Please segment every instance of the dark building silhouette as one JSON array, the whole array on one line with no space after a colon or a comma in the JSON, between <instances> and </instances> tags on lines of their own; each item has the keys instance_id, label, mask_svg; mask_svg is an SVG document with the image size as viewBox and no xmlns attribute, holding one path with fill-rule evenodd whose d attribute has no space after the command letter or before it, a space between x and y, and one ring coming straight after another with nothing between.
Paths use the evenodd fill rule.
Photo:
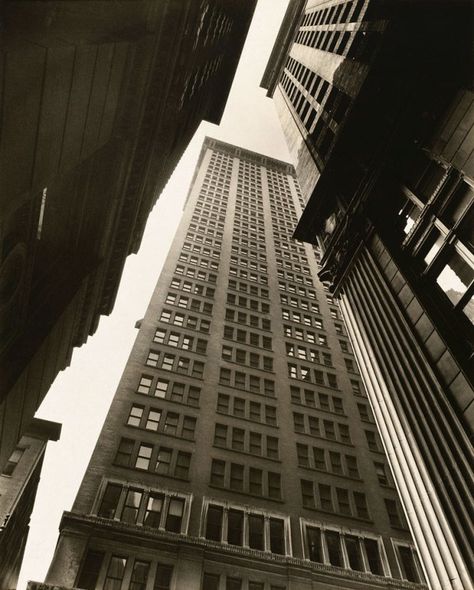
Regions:
<instances>
[{"instance_id":1,"label":"dark building silhouette","mask_svg":"<svg viewBox=\"0 0 474 590\"><path fill-rule=\"evenodd\" d=\"M60 537L44 587L96 589L153 588L163 590L290 590L424 588L423 576L403 514L337 303L317 278L318 254L311 246L290 240L303 203L292 165L207 137L202 150L183 215L89 465L71 512L63 513Z\"/></svg>"},{"instance_id":2,"label":"dark building silhouette","mask_svg":"<svg viewBox=\"0 0 474 590\"><path fill-rule=\"evenodd\" d=\"M472 4L464 2L362 2L292 2L262 82L277 103L290 144L296 149L307 204L294 234L297 239L317 244L322 250L320 277L340 301L368 396L430 588L472 589L473 521L472 514L474 394L472 365L473 347L474 241L472 233L474 217L474 152L471 42L473 26Z\"/></svg>"},{"instance_id":3,"label":"dark building silhouette","mask_svg":"<svg viewBox=\"0 0 474 590\"><path fill-rule=\"evenodd\" d=\"M111 313L126 257L139 248L147 216L201 120L218 123L221 118L256 1L210 0L88 2L67 0L51 2L29 1L4 1L1 10L2 79L0 170L0 465L4 464L58 372L69 364L73 348L84 343L97 327L100 315Z\"/></svg>"},{"instance_id":4,"label":"dark building silhouette","mask_svg":"<svg viewBox=\"0 0 474 590\"><path fill-rule=\"evenodd\" d=\"M27 431L22 437L0 474L0 590L11 590L16 587L29 530L29 522L34 503L40 476L42 464L48 440L58 440L61 428L60 424L35 418L31 422Z\"/></svg>"}]
</instances>

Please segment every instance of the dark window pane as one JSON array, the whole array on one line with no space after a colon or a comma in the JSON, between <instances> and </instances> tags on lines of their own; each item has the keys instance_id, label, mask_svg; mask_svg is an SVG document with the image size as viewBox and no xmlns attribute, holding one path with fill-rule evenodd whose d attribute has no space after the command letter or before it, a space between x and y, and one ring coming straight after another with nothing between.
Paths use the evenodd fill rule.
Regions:
<instances>
[{"instance_id":1,"label":"dark window pane","mask_svg":"<svg viewBox=\"0 0 474 590\"><path fill-rule=\"evenodd\" d=\"M263 516L250 514L248 518L249 530L249 546L254 549L264 550L264 521Z\"/></svg>"},{"instance_id":2,"label":"dark window pane","mask_svg":"<svg viewBox=\"0 0 474 590\"><path fill-rule=\"evenodd\" d=\"M108 483L106 489L98 512L98 516L109 518L114 518L116 510L122 489L121 485L112 484Z\"/></svg>"},{"instance_id":3,"label":"dark window pane","mask_svg":"<svg viewBox=\"0 0 474 590\"><path fill-rule=\"evenodd\" d=\"M170 588L173 569L172 566L158 563L157 566L154 585L154 590L169 590Z\"/></svg>"},{"instance_id":4,"label":"dark window pane","mask_svg":"<svg viewBox=\"0 0 474 590\"><path fill-rule=\"evenodd\" d=\"M309 559L314 562L323 563L323 557L321 539L321 532L319 528L306 527L308 547Z\"/></svg>"},{"instance_id":5,"label":"dark window pane","mask_svg":"<svg viewBox=\"0 0 474 590\"><path fill-rule=\"evenodd\" d=\"M145 590L150 568L150 563L136 560L134 564L131 578L130 583L129 590Z\"/></svg>"},{"instance_id":6,"label":"dark window pane","mask_svg":"<svg viewBox=\"0 0 474 590\"><path fill-rule=\"evenodd\" d=\"M207 513L206 532L205 537L212 540L219 541L221 540L222 521L223 511L222 507L213 505L209 505Z\"/></svg>"},{"instance_id":7,"label":"dark window pane","mask_svg":"<svg viewBox=\"0 0 474 590\"><path fill-rule=\"evenodd\" d=\"M345 543L350 566L354 570L360 571L364 571L364 568L359 540L357 537L346 535L345 538Z\"/></svg>"},{"instance_id":8,"label":"dark window pane","mask_svg":"<svg viewBox=\"0 0 474 590\"><path fill-rule=\"evenodd\" d=\"M159 527L160 523L161 514L163 506L163 496L160 494L150 493L148 499L146 511L144 521L144 525L152 527L157 528Z\"/></svg>"},{"instance_id":9,"label":"dark window pane","mask_svg":"<svg viewBox=\"0 0 474 590\"><path fill-rule=\"evenodd\" d=\"M184 509L184 501L179 498L173 498L170 500L169 507L165 527L167 531L175 532L177 533L181 532L181 526Z\"/></svg>"},{"instance_id":10,"label":"dark window pane","mask_svg":"<svg viewBox=\"0 0 474 590\"><path fill-rule=\"evenodd\" d=\"M410 547L404 546L398 546L398 550L400 558L402 573L403 578L412 582L421 582L416 566L413 552Z\"/></svg>"},{"instance_id":11,"label":"dark window pane","mask_svg":"<svg viewBox=\"0 0 474 590\"><path fill-rule=\"evenodd\" d=\"M228 515L228 543L241 546L242 544L243 522L243 514L241 511L233 510L229 510Z\"/></svg>"},{"instance_id":12,"label":"dark window pane","mask_svg":"<svg viewBox=\"0 0 474 590\"><path fill-rule=\"evenodd\" d=\"M284 521L280 519L270 518L270 548L272 553L283 554L285 553L284 530Z\"/></svg>"},{"instance_id":13,"label":"dark window pane","mask_svg":"<svg viewBox=\"0 0 474 590\"><path fill-rule=\"evenodd\" d=\"M329 560L331 564L337 566L342 567L343 564L341 546L340 537L339 533L332 531L326 531L325 536L328 550Z\"/></svg>"},{"instance_id":14,"label":"dark window pane","mask_svg":"<svg viewBox=\"0 0 474 590\"><path fill-rule=\"evenodd\" d=\"M97 581L104 557L104 552L89 550L87 553L82 566L81 573L75 585L80 588L86 590L95 590Z\"/></svg>"},{"instance_id":15,"label":"dark window pane","mask_svg":"<svg viewBox=\"0 0 474 590\"><path fill-rule=\"evenodd\" d=\"M219 575L215 574L204 573L203 579L202 590L219 590Z\"/></svg>"},{"instance_id":16,"label":"dark window pane","mask_svg":"<svg viewBox=\"0 0 474 590\"><path fill-rule=\"evenodd\" d=\"M375 574L379 575L383 575L383 572L380 555L378 542L373 539L369 539L365 538L364 541L365 548L369 564L370 571Z\"/></svg>"},{"instance_id":17,"label":"dark window pane","mask_svg":"<svg viewBox=\"0 0 474 590\"><path fill-rule=\"evenodd\" d=\"M106 579L104 585L104 590L120 590L125 570L127 560L125 557L113 556L112 555L109 565Z\"/></svg>"}]
</instances>

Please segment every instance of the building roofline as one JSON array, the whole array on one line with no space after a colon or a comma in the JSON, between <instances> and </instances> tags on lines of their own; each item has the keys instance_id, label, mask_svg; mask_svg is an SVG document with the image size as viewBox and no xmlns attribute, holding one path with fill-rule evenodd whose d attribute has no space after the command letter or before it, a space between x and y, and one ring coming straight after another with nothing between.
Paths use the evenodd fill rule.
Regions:
<instances>
[{"instance_id":1,"label":"building roofline","mask_svg":"<svg viewBox=\"0 0 474 590\"><path fill-rule=\"evenodd\" d=\"M304 8L307 0L290 0L288 7L282 22L261 81L259 85L267 90L267 96L272 97L276 87L280 78L280 74L287 56L290 45L292 43L295 31L299 24L300 20L298 17Z\"/></svg>"}]
</instances>

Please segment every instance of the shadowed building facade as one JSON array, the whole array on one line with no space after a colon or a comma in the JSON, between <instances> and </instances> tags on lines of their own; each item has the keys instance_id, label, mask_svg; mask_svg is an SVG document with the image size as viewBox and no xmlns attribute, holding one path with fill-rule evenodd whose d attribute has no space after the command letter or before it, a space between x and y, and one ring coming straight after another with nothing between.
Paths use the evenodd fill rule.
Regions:
<instances>
[{"instance_id":1,"label":"shadowed building facade","mask_svg":"<svg viewBox=\"0 0 474 590\"><path fill-rule=\"evenodd\" d=\"M29 530L30 519L40 478L42 464L48 440L59 440L61 425L57 423L34 418L27 431L21 438L0 474L0 590L11 590L17 587L17 583Z\"/></svg>"},{"instance_id":2,"label":"shadowed building facade","mask_svg":"<svg viewBox=\"0 0 474 590\"><path fill-rule=\"evenodd\" d=\"M472 433L474 422L473 358L474 227L474 159L471 39L473 18L471 3L462 2L292 2L262 83L275 98L289 142L300 150L299 164L307 203L294 237L320 246L322 255L319 276L340 301L372 408L428 582L433 589L472 589L473 477ZM355 69L365 76L352 78L352 92L344 73ZM338 94L346 92L345 108L338 116Z\"/></svg>"},{"instance_id":3,"label":"shadowed building facade","mask_svg":"<svg viewBox=\"0 0 474 590\"><path fill-rule=\"evenodd\" d=\"M202 119L218 124L224 108L256 1L216 0L85 2L69 0L57 2L2 2L1 15L2 80L0 166L0 466L5 463L58 372L70 363L73 347L82 345L96 329L101 314L111 313L126 256L138 250L148 214Z\"/></svg>"},{"instance_id":4,"label":"shadowed building facade","mask_svg":"<svg viewBox=\"0 0 474 590\"><path fill-rule=\"evenodd\" d=\"M209 138L205 140L182 218L113 401L71 512L64 513L56 551L46 581L46 587L126 590L299 590L424 588L423 575L406 524L337 302L317 279L319 251L290 239L304 204L292 165Z\"/></svg>"}]
</instances>

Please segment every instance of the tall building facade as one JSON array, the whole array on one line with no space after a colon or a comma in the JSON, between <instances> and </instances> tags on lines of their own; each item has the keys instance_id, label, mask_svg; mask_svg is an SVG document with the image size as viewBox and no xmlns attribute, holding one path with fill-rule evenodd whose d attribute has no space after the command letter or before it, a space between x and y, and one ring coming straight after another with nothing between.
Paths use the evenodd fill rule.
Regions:
<instances>
[{"instance_id":1,"label":"tall building facade","mask_svg":"<svg viewBox=\"0 0 474 590\"><path fill-rule=\"evenodd\" d=\"M292 165L207 137L202 150L179 227L137 337L73 508L63 515L56 551L45 584L94 590L298 590L424 588L423 573L409 533L341 315L339 306L317 278L319 251L290 239L303 203Z\"/></svg>"},{"instance_id":2,"label":"tall building facade","mask_svg":"<svg viewBox=\"0 0 474 590\"><path fill-rule=\"evenodd\" d=\"M255 0L210 0L87 2L68 0L48 2L2 2L1 70L2 98L0 164L0 466L6 462L58 372L69 364L74 347L83 344L96 329L100 316L112 311L126 256L138 250L148 215L201 120L220 122L255 5Z\"/></svg>"},{"instance_id":3,"label":"tall building facade","mask_svg":"<svg viewBox=\"0 0 474 590\"><path fill-rule=\"evenodd\" d=\"M465 2L308 2L292 3L262 82L275 97L290 144L310 154L311 164L299 159L307 203L294 236L321 247L321 277L341 303L372 408L430 587L442 590L473 588L473 459L472 436L474 421L473 327L474 251L472 232L474 209L472 54L471 50L473 6ZM330 98L343 92L351 96L340 122ZM350 80L344 75L354 67L365 76ZM368 51L362 51L367 38Z\"/></svg>"}]
</instances>

